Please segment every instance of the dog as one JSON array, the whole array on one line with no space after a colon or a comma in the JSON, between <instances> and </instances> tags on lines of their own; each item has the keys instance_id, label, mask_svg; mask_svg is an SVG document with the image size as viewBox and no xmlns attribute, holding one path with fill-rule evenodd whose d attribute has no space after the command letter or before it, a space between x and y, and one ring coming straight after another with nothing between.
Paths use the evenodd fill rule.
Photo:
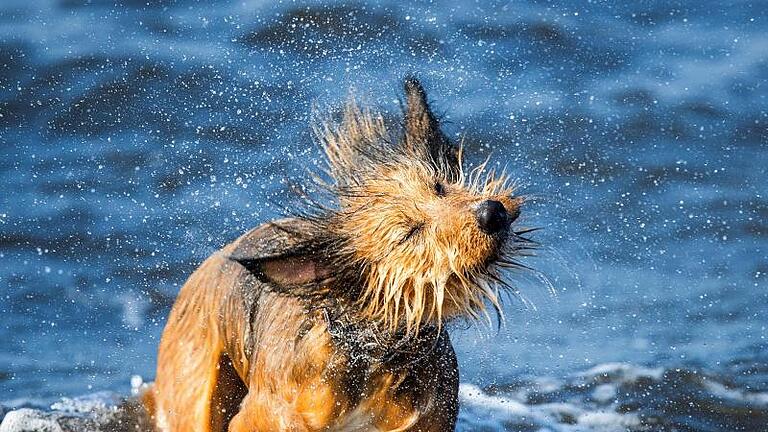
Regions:
<instances>
[{"instance_id":1,"label":"dog","mask_svg":"<svg viewBox=\"0 0 768 432\"><path fill-rule=\"evenodd\" d=\"M315 191L306 193L303 206L293 216L264 224L247 233L208 258L182 287L164 330L159 348L156 382L144 397L157 429L164 432L211 431L249 432L264 431L454 431L458 410L458 366L446 325L456 319L480 319L493 309L500 313L499 296L505 289L504 268L523 266L516 260L532 247L523 230L512 229L525 198L515 195L507 176L486 169L486 163L467 173L462 166L463 150L443 133L422 85L415 77L405 79L404 120L393 127L383 117L350 101L338 121L322 121L313 128L325 153L327 165L315 178Z\"/></svg>"}]
</instances>

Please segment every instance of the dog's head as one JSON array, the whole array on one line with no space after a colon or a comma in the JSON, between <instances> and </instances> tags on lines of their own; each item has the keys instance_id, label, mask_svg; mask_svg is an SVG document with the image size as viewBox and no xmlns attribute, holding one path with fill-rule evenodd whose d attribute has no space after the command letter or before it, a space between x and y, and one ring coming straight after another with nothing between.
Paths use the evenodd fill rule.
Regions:
<instances>
[{"instance_id":1,"label":"dog's head","mask_svg":"<svg viewBox=\"0 0 768 432\"><path fill-rule=\"evenodd\" d=\"M440 128L438 120L430 108L423 87L414 79L405 80L405 113L400 133L392 135L383 119L350 103L339 123L324 122L315 128L328 160L325 180L319 181L330 193L332 203L321 204L318 211L299 217L312 228L299 230L305 239L292 253L277 260L266 260L259 263L259 274L274 285L285 287L311 286L314 293L343 294L365 318L382 322L391 329L400 328L417 331L425 323L441 324L444 320L460 315L477 317L488 302L499 309L498 290L504 283L500 275L501 267L518 265L514 258L532 245L511 227L519 215L523 199L515 196L506 176L485 169L485 164L470 172L463 171L461 149L452 144Z\"/></svg>"}]
</instances>

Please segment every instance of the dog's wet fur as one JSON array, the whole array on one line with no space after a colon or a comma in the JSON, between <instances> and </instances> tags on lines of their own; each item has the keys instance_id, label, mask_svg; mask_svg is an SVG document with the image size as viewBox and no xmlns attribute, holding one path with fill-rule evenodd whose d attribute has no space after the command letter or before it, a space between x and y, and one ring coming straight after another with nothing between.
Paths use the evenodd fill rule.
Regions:
<instances>
[{"instance_id":1,"label":"dog's wet fur","mask_svg":"<svg viewBox=\"0 0 768 432\"><path fill-rule=\"evenodd\" d=\"M533 245L511 227L523 204L504 174L496 175L483 164L468 174L462 167L462 150L443 133L419 81L406 78L403 123L391 126L382 117L349 102L340 120L315 123L316 138L325 151L327 165L308 189L321 191L306 194L297 214L255 228L207 259L185 283L172 310L160 344L156 382L143 396L158 431L446 431L454 429L458 410L458 374L456 358L445 324L456 318L478 318L499 307L499 291L505 287L502 270L522 266L515 260Z\"/></svg>"}]
</instances>

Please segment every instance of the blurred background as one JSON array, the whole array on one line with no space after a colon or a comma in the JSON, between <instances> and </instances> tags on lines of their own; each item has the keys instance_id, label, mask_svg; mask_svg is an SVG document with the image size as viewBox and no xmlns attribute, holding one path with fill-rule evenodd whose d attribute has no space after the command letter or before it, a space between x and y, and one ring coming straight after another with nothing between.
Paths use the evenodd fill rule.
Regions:
<instances>
[{"instance_id":1,"label":"blurred background","mask_svg":"<svg viewBox=\"0 0 768 432\"><path fill-rule=\"evenodd\" d=\"M521 224L545 227L536 237L546 248L539 257L525 261L547 276L510 275L535 308L508 300L502 329L458 326L453 333L462 373L460 430L590 430L747 431L768 430L768 174L768 5L762 1L447 1L271 2L3 0L0 4L0 414L19 406L45 407L61 398L108 391L127 396L132 381L153 380L157 341L179 285L206 256L251 227L281 214L274 202L290 205L286 183L303 177L320 156L307 127L314 107L338 108L353 88L361 100L394 116L398 114L402 77L413 72L423 80L450 136L464 140L472 165L492 154L492 160L508 169L537 200L525 211Z\"/></svg>"}]
</instances>

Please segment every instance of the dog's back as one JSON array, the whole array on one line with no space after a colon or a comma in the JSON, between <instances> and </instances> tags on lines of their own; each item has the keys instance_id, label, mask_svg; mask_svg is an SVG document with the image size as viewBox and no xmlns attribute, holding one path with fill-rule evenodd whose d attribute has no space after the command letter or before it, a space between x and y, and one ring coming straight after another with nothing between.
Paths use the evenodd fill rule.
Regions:
<instances>
[{"instance_id":1,"label":"dog's back","mask_svg":"<svg viewBox=\"0 0 768 432\"><path fill-rule=\"evenodd\" d=\"M391 129L381 116L348 104L339 123L323 122L314 128L326 154L325 178L318 178L294 219L272 222L247 234L207 260L186 282L172 311L161 342L155 392L157 424L165 431L353 431L452 431L458 414L458 374L455 355L445 328L450 319L486 316L487 305L499 309L499 289L509 285L501 277L505 268L525 268L516 259L529 253L535 244L512 227L523 203L506 175L484 170L485 164L465 173L460 150L442 131L421 84L412 78L404 82L406 104L400 128Z\"/></svg>"},{"instance_id":2,"label":"dog's back","mask_svg":"<svg viewBox=\"0 0 768 432\"><path fill-rule=\"evenodd\" d=\"M434 334L428 346L409 357L375 358L375 353L357 352L343 341L364 336L367 329L354 329L339 322L338 312L325 307L314 307L294 297L275 292L231 257L239 253L255 256L268 256L274 251L292 247L293 238L287 233L298 221L282 221L257 228L208 258L183 286L172 311L160 345L157 379L151 393L154 414L159 430L167 431L232 431L325 430L353 431L402 430L418 425L420 430L448 430L452 428L457 407L455 397L458 384L455 356L445 331ZM439 424L424 424L426 417L441 419ZM445 410L445 415L433 416L433 412Z\"/></svg>"}]
</instances>

